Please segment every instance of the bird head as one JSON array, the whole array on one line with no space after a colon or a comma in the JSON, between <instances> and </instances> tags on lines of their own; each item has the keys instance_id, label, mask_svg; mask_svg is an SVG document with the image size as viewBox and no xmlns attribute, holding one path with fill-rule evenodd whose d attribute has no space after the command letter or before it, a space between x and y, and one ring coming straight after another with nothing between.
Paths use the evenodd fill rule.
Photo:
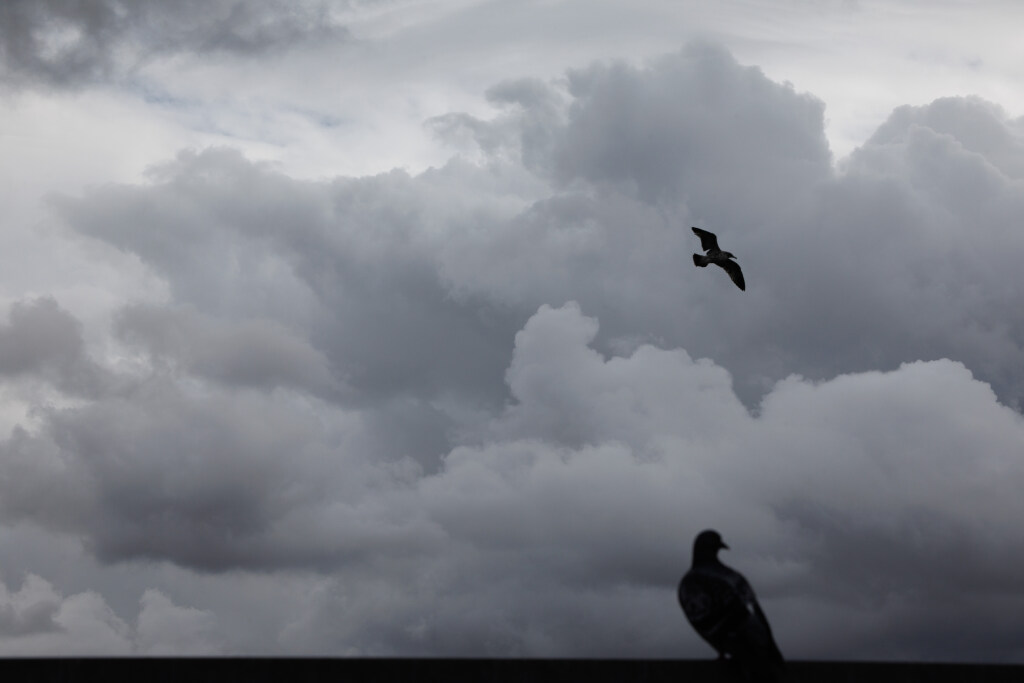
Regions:
<instances>
[{"instance_id":1,"label":"bird head","mask_svg":"<svg viewBox=\"0 0 1024 683\"><path fill-rule=\"evenodd\" d=\"M711 530L705 530L698 534L694 542L693 554L695 560L715 559L719 550L728 548L717 531Z\"/></svg>"},{"instance_id":2,"label":"bird head","mask_svg":"<svg viewBox=\"0 0 1024 683\"><path fill-rule=\"evenodd\" d=\"M730 252L723 252L724 256L731 259L738 259L735 255Z\"/></svg>"}]
</instances>

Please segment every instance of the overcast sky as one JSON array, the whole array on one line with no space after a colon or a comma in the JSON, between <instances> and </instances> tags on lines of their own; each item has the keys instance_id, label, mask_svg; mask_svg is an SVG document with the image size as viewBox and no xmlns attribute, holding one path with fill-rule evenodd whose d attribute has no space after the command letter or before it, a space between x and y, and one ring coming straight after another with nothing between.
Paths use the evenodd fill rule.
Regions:
<instances>
[{"instance_id":1,"label":"overcast sky","mask_svg":"<svg viewBox=\"0 0 1024 683\"><path fill-rule=\"evenodd\" d=\"M722 557L752 581L787 658L1024 661L1024 131L1024 5L1017 2L580 0L138 1L7 0L0 8L0 655L136 654L712 657L674 601L697 532L713 526L731 547ZM715 232L745 270L744 293L719 268L694 269L692 224Z\"/></svg>"}]
</instances>

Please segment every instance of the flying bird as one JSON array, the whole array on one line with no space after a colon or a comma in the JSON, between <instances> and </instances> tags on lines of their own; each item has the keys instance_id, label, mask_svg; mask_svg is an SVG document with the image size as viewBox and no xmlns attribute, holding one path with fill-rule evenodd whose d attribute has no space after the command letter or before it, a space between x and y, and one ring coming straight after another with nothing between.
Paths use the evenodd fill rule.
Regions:
<instances>
[{"instance_id":1,"label":"flying bird","mask_svg":"<svg viewBox=\"0 0 1024 683\"><path fill-rule=\"evenodd\" d=\"M694 540L692 566L681 579L678 589L678 600L688 620L700 636L717 651L720 659L732 659L743 669L748 679L772 681L778 678L784 665L783 657L774 640L771 629L750 585L740 573L722 563L718 558L719 549L729 549L715 530L704 530Z\"/></svg>"},{"instance_id":2,"label":"flying bird","mask_svg":"<svg viewBox=\"0 0 1024 683\"><path fill-rule=\"evenodd\" d=\"M745 282L740 266L734 261L729 259L737 258L732 253L719 249L716 234L692 226L692 231L701 239L701 248L705 251L705 255L693 254L694 266L705 267L710 263L720 266L727 272L731 279L741 290L745 291Z\"/></svg>"}]
</instances>

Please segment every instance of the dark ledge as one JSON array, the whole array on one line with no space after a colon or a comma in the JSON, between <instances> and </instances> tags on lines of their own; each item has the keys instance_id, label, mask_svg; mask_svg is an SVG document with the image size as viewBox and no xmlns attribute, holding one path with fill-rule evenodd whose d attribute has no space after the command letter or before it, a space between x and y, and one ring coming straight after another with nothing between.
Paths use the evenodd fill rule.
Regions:
<instances>
[{"instance_id":1,"label":"dark ledge","mask_svg":"<svg viewBox=\"0 0 1024 683\"><path fill-rule=\"evenodd\" d=\"M67 658L56 659L10 658L0 660L0 681L69 682L91 680L137 680L149 683L204 683L283 681L298 683L331 680L366 681L394 681L422 683L516 683L554 681L559 683L608 681L650 683L728 682L735 679L729 665L708 660L456 659L296 658ZM785 683L1016 683L1024 682L1024 665L793 661L788 664Z\"/></svg>"}]
</instances>

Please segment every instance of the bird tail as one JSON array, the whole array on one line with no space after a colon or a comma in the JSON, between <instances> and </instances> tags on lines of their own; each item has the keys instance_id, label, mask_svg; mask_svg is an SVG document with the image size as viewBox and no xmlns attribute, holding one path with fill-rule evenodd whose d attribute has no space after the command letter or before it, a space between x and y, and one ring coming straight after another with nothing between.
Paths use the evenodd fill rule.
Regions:
<instances>
[{"instance_id":1,"label":"bird tail","mask_svg":"<svg viewBox=\"0 0 1024 683\"><path fill-rule=\"evenodd\" d=\"M707 262L704 256L694 253L693 258L694 265L700 267L707 267Z\"/></svg>"}]
</instances>

